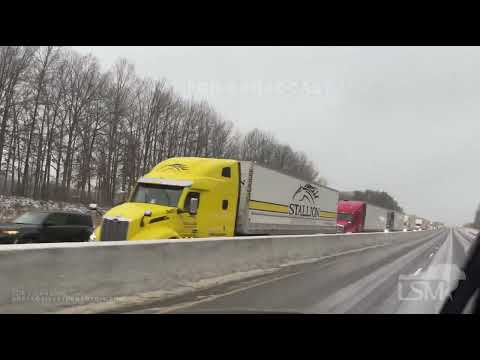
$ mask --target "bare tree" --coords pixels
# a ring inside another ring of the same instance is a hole
[[[57,47],[18,47],[0,47],[0,188],[3,193],[32,196],[43,199],[93,201],[106,205],[112,205],[118,191],[130,191],[138,178],[164,159],[177,156],[209,157],[252,160],[272,168],[312,181],[323,182],[315,167],[305,154],[295,151],[289,146],[281,143],[271,134],[255,129],[242,136],[234,127],[232,122],[227,121],[205,101],[198,102],[181,98],[165,80],[140,79],[135,73],[134,67],[124,59],[120,59],[106,72],[101,71],[97,59],[90,55],[82,56],[73,51]]]
[[[44,91],[45,84],[49,76],[48,72],[58,52],[59,51],[52,46],[48,46],[40,49],[35,55],[33,62],[34,64],[32,78],[32,88],[34,89],[33,112],[28,127],[28,134],[25,159],[21,189],[21,195],[28,195],[28,185],[30,177],[29,169],[32,146],[34,138],[34,133],[39,111],[41,106],[41,96]],[[44,136],[40,133],[40,137]]]
[[[28,47],[0,47],[0,107],[2,116],[0,128],[0,165],[2,164],[6,135],[8,129],[9,119],[13,119],[13,112],[15,107],[20,99],[18,92],[18,87],[24,79],[26,73],[34,55],[36,48]],[[16,135],[13,128],[13,122],[11,122],[12,129],[10,135],[10,146],[7,151],[9,155],[7,166],[5,173],[5,179],[7,179],[8,168],[12,154],[13,139]],[[6,180],[3,185],[6,186]]]

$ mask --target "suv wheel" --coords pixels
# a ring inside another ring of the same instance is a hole
[[[27,244],[34,243],[34,240],[31,238],[17,238],[14,242],[14,244]]]

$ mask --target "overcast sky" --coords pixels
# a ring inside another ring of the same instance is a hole
[[[316,164],[322,176],[326,177],[330,186],[340,190],[385,190],[393,196],[407,212],[448,223],[461,225],[472,220],[480,199],[480,48],[458,47],[154,47],[73,47],[77,52],[94,54],[106,69],[122,56],[133,63],[139,75],[156,79],[165,78],[183,96],[207,100],[224,118],[233,122],[240,131],[247,131],[255,127],[272,132],[279,140],[305,152]]]

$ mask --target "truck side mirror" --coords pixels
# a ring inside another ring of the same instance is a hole
[[[145,223],[144,225],[144,217],[151,217],[152,213],[152,211],[150,210],[145,210],[140,222],[140,227],[144,227]]]
[[[198,210],[198,198],[191,198],[190,202],[190,206],[189,213],[192,215],[196,215]]]

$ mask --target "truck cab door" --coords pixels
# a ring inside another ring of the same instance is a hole
[[[190,214],[191,208],[191,200],[195,198],[198,202],[197,213],[200,208],[200,192],[189,192],[185,198],[184,207],[184,212],[181,213],[179,217],[182,224],[181,237],[197,237],[197,231],[198,233],[197,224],[197,214]]]
[[[364,217],[361,216],[361,214],[356,214],[354,220],[357,225],[358,223],[356,231],[360,233],[363,232],[364,224]]]

